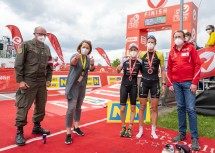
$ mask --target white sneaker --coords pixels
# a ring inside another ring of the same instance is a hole
[[[155,132],[153,132],[152,131],[151,136],[153,139],[158,139],[158,137]]]
[[[138,139],[142,137],[143,132],[141,131],[140,130],[136,136],[137,139],[138,137]]]

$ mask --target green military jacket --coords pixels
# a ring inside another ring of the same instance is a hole
[[[40,45],[37,43],[35,38],[32,40],[31,40],[21,43],[23,44],[19,47],[15,61],[15,68],[16,80],[19,84],[19,82],[27,80],[32,81],[51,81],[52,77],[52,73],[53,69],[52,59],[49,47],[43,43],[44,44]]]

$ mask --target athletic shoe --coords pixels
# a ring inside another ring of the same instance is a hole
[[[186,139],[186,136],[185,136],[180,133],[180,134],[173,138],[173,142],[178,142],[182,141]]]
[[[125,137],[130,138],[132,137],[131,128],[130,126],[127,131],[125,133]]]
[[[197,138],[193,138],[192,141],[192,150],[197,151],[200,149],[199,143]]]
[[[120,132],[120,136],[123,137],[125,136],[126,130],[126,126],[122,126],[122,130]]]
[[[67,145],[72,143],[72,139],[71,134],[68,134],[66,135],[65,144],[67,144]]]
[[[73,129],[73,133],[75,133],[80,136],[84,136],[84,132],[81,131],[79,127],[77,128],[74,127]]]

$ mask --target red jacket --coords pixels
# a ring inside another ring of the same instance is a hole
[[[185,42],[185,43],[180,51],[176,49],[176,46],[173,47],[170,52],[169,55],[167,70],[167,76],[168,86],[172,86],[172,82],[179,82],[192,81],[192,85],[193,84],[197,85],[199,80],[200,74],[200,68],[201,64],[199,56],[194,46],[188,42]]]

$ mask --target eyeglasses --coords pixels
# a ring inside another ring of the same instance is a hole
[[[42,36],[46,36],[48,34],[40,33],[34,33],[39,35]]]
[[[211,30],[211,28],[207,28],[206,31]]]
[[[148,39],[153,38],[151,39],[155,39],[155,36],[151,35],[150,36],[149,34]]]

